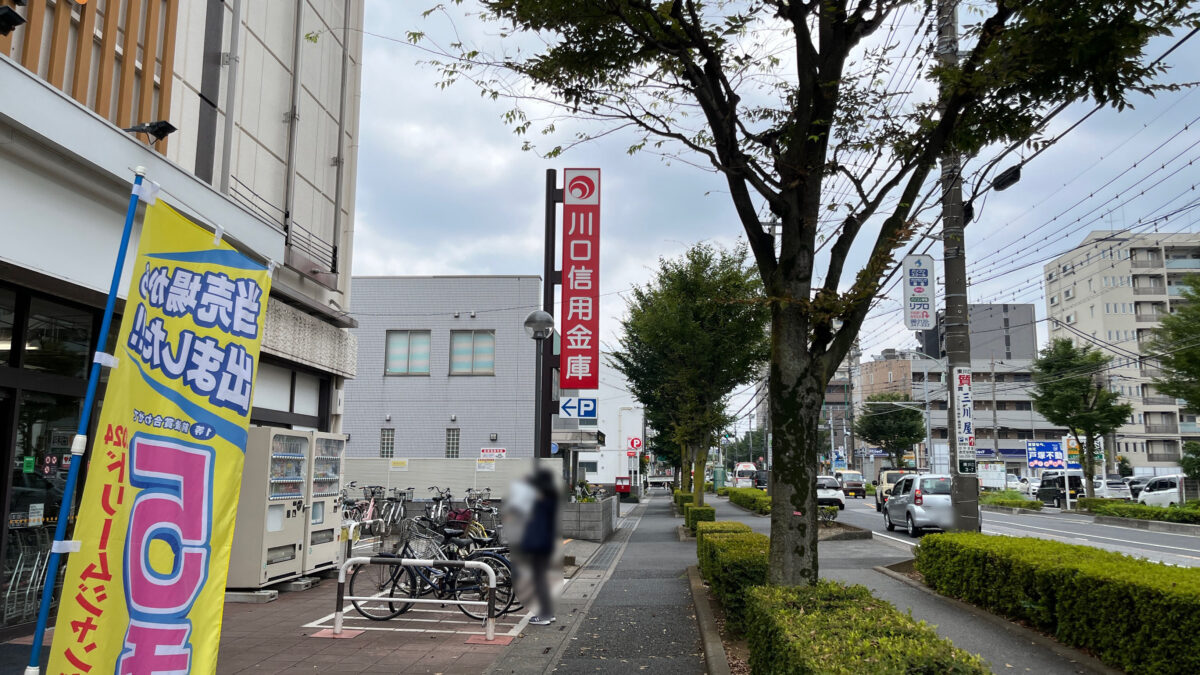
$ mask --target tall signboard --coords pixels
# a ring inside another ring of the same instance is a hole
[[[952,370],[953,398],[955,409],[956,456],[952,459],[957,464],[959,474],[976,474],[975,427],[973,417],[973,403],[971,391],[972,373],[970,368],[955,368]]]
[[[564,169],[562,270],[561,329],[560,390],[589,390],[598,388],[599,352],[599,271],[600,217],[600,169]]]
[[[910,255],[903,258],[902,269],[903,275],[902,280],[904,296],[903,302],[905,327],[909,330],[927,330],[935,328],[936,302],[934,292],[935,270],[934,258],[929,255]]]
[[[1027,466],[1032,469],[1064,469],[1064,462],[1062,446],[1058,441],[1027,441]]]

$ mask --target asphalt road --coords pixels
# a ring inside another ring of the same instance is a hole
[[[1090,517],[1061,513],[1049,507],[1044,513],[1012,515],[983,511],[983,532],[990,534],[1043,538],[1074,544],[1089,545],[1130,555],[1180,566],[1200,567],[1200,536],[1153,532],[1117,526],[1092,523]],[[848,499],[846,508],[838,518],[850,524],[869,529],[878,536],[913,546],[919,540],[910,538],[900,529],[894,532],[887,532],[883,524],[883,515],[875,511],[873,497],[869,495],[866,500]]]

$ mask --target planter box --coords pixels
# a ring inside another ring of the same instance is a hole
[[[609,496],[600,502],[590,503],[566,503],[562,505],[561,516],[562,537],[600,542],[606,541],[614,531],[620,502],[616,496]]]

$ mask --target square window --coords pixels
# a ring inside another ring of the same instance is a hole
[[[390,458],[394,457],[394,444],[395,432],[394,428],[381,428],[379,457],[384,458]]]
[[[430,331],[426,330],[422,331],[396,330],[386,332],[385,375],[429,375],[430,337]]]
[[[460,454],[460,429],[456,428],[446,428],[445,458],[459,458]]]
[[[495,349],[495,330],[474,330],[472,331],[452,331],[450,347],[450,375],[494,375]]]

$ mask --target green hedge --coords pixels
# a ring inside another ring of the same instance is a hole
[[[705,544],[706,537],[717,534],[729,534],[733,533],[740,534],[752,532],[751,528],[743,523],[732,521],[716,521],[712,522],[698,522],[696,528],[698,566],[702,576],[707,582],[712,583],[709,574],[711,570],[710,547]]]
[[[869,496],[875,495],[876,491],[876,487],[869,483],[865,483],[865,494]]]
[[[1029,509],[1034,510],[1041,510],[1044,506],[1042,502],[1038,500],[1012,499],[999,499],[989,501],[984,503],[990,505],[1003,507]]]
[[[724,486],[717,489],[715,493],[719,496],[727,496],[732,488],[728,486]]]
[[[690,492],[684,492],[680,491],[675,494],[675,502],[682,512],[684,505],[692,503],[694,500],[694,494]]]
[[[1115,500],[1093,499],[1087,500],[1089,510],[1094,514],[1098,515],[1181,523],[1200,524],[1200,510],[1190,508],[1172,507],[1162,507],[1128,503]],[[1098,505],[1092,502],[1103,502]]]
[[[704,491],[711,494],[714,490],[714,482],[705,482],[704,487]]]
[[[762,491],[755,488],[731,488],[728,494],[731,502],[738,505],[761,514],[769,514],[771,507],[771,497]]]
[[[747,596],[746,591],[751,587],[767,584],[769,552],[769,537],[762,533],[724,533],[706,534],[702,543],[706,550],[700,560],[707,568],[700,571],[709,582],[714,595],[723,605],[728,625],[736,632],[742,629]]]
[[[715,508],[711,506],[703,506],[689,505],[685,513],[685,523],[690,530],[695,534],[697,525],[699,522],[710,522],[715,521]]]
[[[801,673],[930,673],[979,674],[990,673],[982,659],[955,647],[922,622],[917,622],[885,601],[874,598],[864,586],[845,586],[824,580],[813,586],[749,588],[745,617],[751,671],[757,675],[789,675]]]
[[[1110,500],[1101,498],[1081,498],[1076,501],[1079,509],[1091,511],[1095,507],[1100,507],[1110,502]]]
[[[1091,547],[1038,539],[991,536],[974,533],[928,535],[917,548],[916,567],[930,586],[940,592],[1031,624],[1068,644],[1087,649],[1106,663],[1131,673],[1200,672],[1200,602],[1200,571],[1150,562]]]

